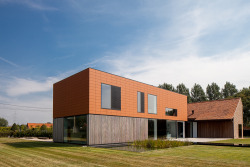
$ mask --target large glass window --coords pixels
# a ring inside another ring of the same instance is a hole
[[[167,120],[157,120],[157,139],[166,139],[167,133]]]
[[[178,125],[178,138],[183,138],[184,136],[184,127],[183,129],[184,125],[183,122],[179,122],[177,123]]]
[[[87,142],[87,116],[85,115],[80,115],[82,116],[78,116],[66,117],[64,119],[64,142],[74,143],[81,144],[86,144]]]
[[[167,138],[176,138],[177,136],[177,121],[175,121],[167,120]]]
[[[144,93],[142,92],[137,92],[137,111],[141,113],[144,113]]]
[[[188,138],[192,138],[193,136],[193,126],[192,122],[185,122],[185,129],[184,127],[185,131],[185,137]]]
[[[121,110],[121,88],[119,87],[105,84],[101,84],[101,107],[105,109],[120,110]]]
[[[152,139],[156,140],[157,138],[157,120],[155,119],[148,119],[148,139]]]
[[[153,114],[157,114],[157,96],[149,94],[148,95],[148,113]]]
[[[177,116],[177,109],[167,108],[165,110],[166,115],[169,116]]]

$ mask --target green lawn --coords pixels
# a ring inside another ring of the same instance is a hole
[[[245,138],[247,139],[235,139],[223,140],[212,142],[215,143],[227,143],[242,144],[250,144],[250,138]]]
[[[150,166],[250,166],[250,148],[229,147],[196,145],[187,146],[164,149],[154,150],[140,153],[136,152],[121,151],[102,148],[83,147],[78,145],[62,144],[57,143],[37,142],[18,139],[0,138],[0,167],[9,166],[141,166],[145,167]]]

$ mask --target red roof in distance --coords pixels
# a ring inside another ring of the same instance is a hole
[[[27,123],[27,127],[29,128],[33,128],[40,127],[43,125],[45,125],[49,128],[53,126],[53,124],[51,123]]]

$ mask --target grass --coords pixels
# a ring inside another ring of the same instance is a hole
[[[134,141],[132,145],[139,147],[152,148],[167,148],[183,146],[187,146],[193,144],[190,142],[175,141],[173,140],[174,141],[168,140],[156,140],[148,139],[150,140],[146,140],[138,141],[140,140]]]
[[[235,139],[223,140],[212,142],[215,143],[227,143],[242,144],[250,144],[250,138],[245,138],[247,139]]]
[[[176,147],[149,151],[140,153],[134,152],[123,151],[101,148],[83,147],[79,145],[62,144],[58,143],[38,142],[12,138],[0,138],[0,167],[11,166],[84,166],[160,166],[250,166],[250,148],[229,147],[215,146],[192,145],[183,147]]]

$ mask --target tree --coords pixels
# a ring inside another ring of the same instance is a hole
[[[227,83],[225,84],[223,90],[222,88],[222,93],[224,98],[229,98],[227,97],[233,96],[239,91],[237,90],[235,85],[229,82],[225,82]]]
[[[194,87],[191,89],[191,98],[192,102],[197,102],[206,101],[206,97],[203,89],[200,85],[195,83]]]
[[[41,131],[46,131],[47,129],[47,127],[44,123],[40,128]]]
[[[210,86],[209,83],[206,89],[207,96],[209,100],[216,100],[221,99],[222,96],[220,92],[220,88],[217,84],[213,82]]]
[[[184,85],[186,84],[180,83],[182,84],[178,84],[176,88],[176,92],[187,96],[187,102],[190,103],[191,101],[191,99],[189,89]]]
[[[27,126],[23,124],[21,125],[20,126],[20,130],[22,131],[26,131],[27,130]]]
[[[157,87],[161,88],[172,91],[174,92],[175,90],[174,86],[171,84],[163,83],[161,86],[161,84]]]
[[[242,101],[243,105],[243,118],[244,126],[249,126],[250,128],[250,85],[249,88],[244,88],[233,97],[240,97]]]
[[[19,130],[19,128],[17,124],[15,123],[14,123],[11,128],[12,132],[13,131]]]
[[[0,127],[7,127],[8,125],[8,121],[4,118],[0,117]]]

